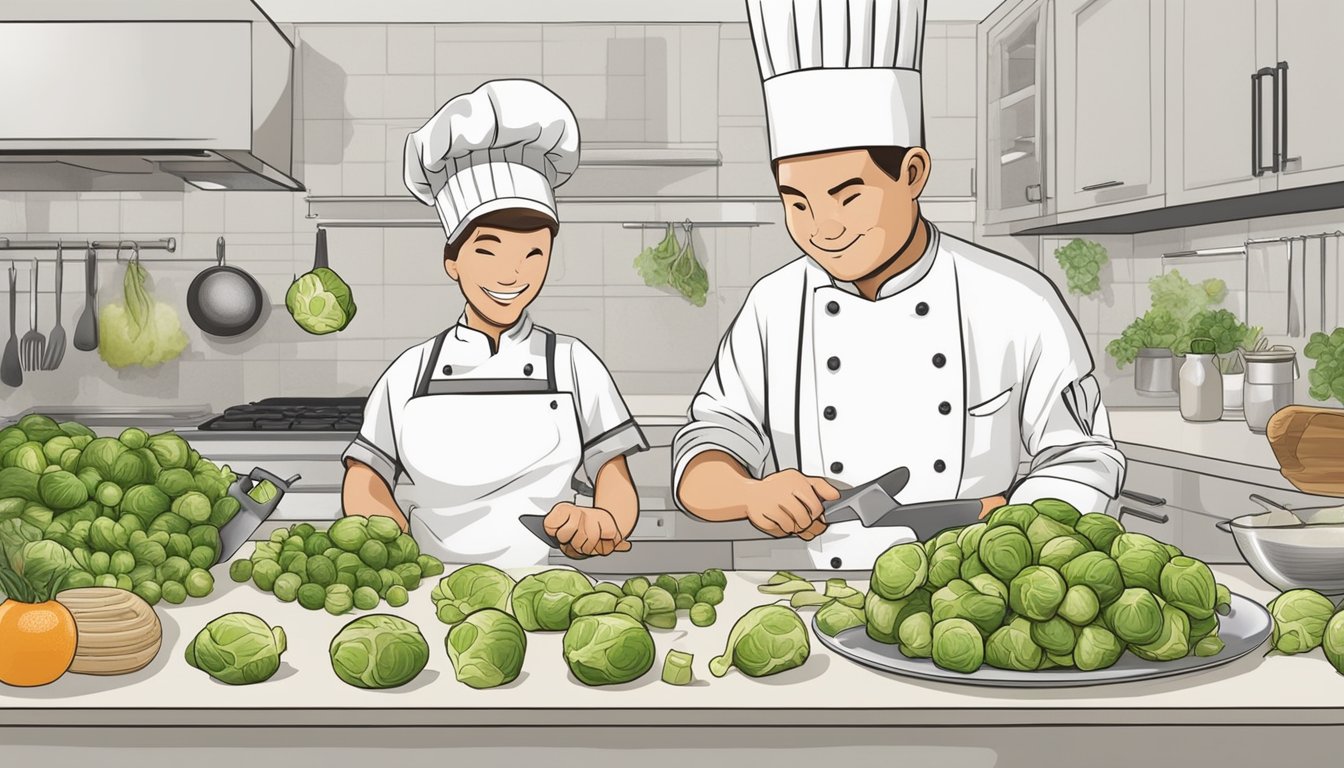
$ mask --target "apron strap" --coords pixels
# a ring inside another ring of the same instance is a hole
[[[423,368],[413,396],[418,397],[425,396],[428,392],[434,368],[437,362],[445,338],[451,327],[436,336],[428,357],[428,362]]]
[[[556,348],[556,337],[554,333],[548,329],[536,326],[545,336],[545,357],[547,373],[547,377],[546,382],[547,386],[546,393],[554,393],[557,391],[555,358]]]

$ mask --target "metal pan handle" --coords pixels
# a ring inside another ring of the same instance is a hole
[[[1281,511],[1292,512],[1292,509],[1282,504],[1276,502],[1258,494],[1251,494],[1248,499],[1269,511]]]
[[[1232,533],[1232,527],[1230,521],[1223,520],[1216,523],[1215,526],[1219,531],[1230,534]]]

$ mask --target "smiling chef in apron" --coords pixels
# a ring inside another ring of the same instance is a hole
[[[910,538],[908,528],[862,529],[857,522],[825,526],[821,507],[843,488],[867,483],[896,467],[907,466],[911,479],[895,499],[901,503],[980,498],[986,510],[1004,503],[1059,497],[1086,511],[1102,511],[1119,490],[1126,465],[1111,439],[1088,348],[1054,285],[1032,268],[942,232],[921,216],[918,198],[932,167],[923,143],[920,66],[925,8],[923,0],[748,0],[748,13],[764,87],[771,153],[789,233],[805,255],[757,281],[725,338],[674,445],[675,496],[684,509],[706,520],[746,519],[774,537],[799,536],[817,568],[864,569],[894,541]],[[1024,478],[1017,477],[1024,452],[1032,461]]]
[[[423,551],[451,563],[486,563],[503,568],[546,564],[550,548],[517,522],[521,514],[546,514],[545,525],[572,558],[626,550],[637,515],[637,497],[624,456],[648,447],[600,359],[580,341],[534,324],[526,310],[543,284],[558,223],[554,190],[577,169],[579,153],[578,127],[570,108],[557,95],[531,80],[497,80],[451,100],[406,141],[405,178],[413,195],[436,208],[447,235],[443,266],[467,299],[463,315],[454,326],[401,354],[371,389],[359,434],[346,451],[343,499],[346,514],[388,515],[410,530]],[[575,489],[592,484],[595,507],[574,505]],[[405,306],[397,311],[433,313],[436,308]],[[397,488],[399,474],[410,482]]]

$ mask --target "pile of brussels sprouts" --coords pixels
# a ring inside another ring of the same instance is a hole
[[[1216,581],[1207,565],[1147,535],[1126,532],[1118,521],[1101,513],[1083,514],[1062,500],[1044,499],[1029,505],[1009,505],[997,509],[983,522],[942,532],[929,541],[896,545],[876,560],[865,605],[866,633],[879,642],[898,645],[901,653],[909,658],[930,658],[938,667],[966,674],[985,664],[1001,669],[1024,671],[1053,668],[1102,669],[1114,665],[1126,650],[1147,661],[1170,661],[1190,655],[1213,656],[1223,651],[1218,617],[1230,609],[1230,592]]]
[[[238,501],[226,494],[236,475],[202,457],[173,431],[150,435],[138,428],[125,429],[118,437],[98,437],[87,427],[74,421],[58,422],[43,415],[29,414],[0,432],[0,542],[10,545],[47,540],[57,546],[30,547],[29,569],[64,575],[63,588],[99,586],[130,590],[153,606],[162,599],[174,604],[211,594],[214,584],[208,569],[220,559],[219,529],[241,509]]]
[[[273,593],[282,602],[297,602],[305,608],[340,615],[356,609],[363,611],[373,610],[385,599],[393,608],[405,605],[409,599],[408,593],[418,588],[422,579],[438,576],[444,572],[443,562],[422,554],[413,538],[402,532],[398,524],[387,517],[346,516],[322,532],[306,522],[275,530],[268,541],[258,542],[249,560],[235,560],[228,571],[232,580],[241,583],[251,580],[262,590]]]
[[[526,632],[564,631],[564,657],[576,680],[591,686],[625,683],[640,677],[653,666],[655,649],[649,627],[669,629],[677,625],[677,610],[687,610],[695,626],[707,626],[715,621],[715,606],[722,601],[727,577],[718,569],[678,576],[634,577],[619,585],[608,582],[595,583],[577,570],[553,569],[526,576],[516,582],[507,573],[488,565],[478,564],[461,567],[441,579],[431,594],[439,620],[452,626],[445,643],[459,681],[476,688],[488,688],[509,683],[520,673],[526,650]]]

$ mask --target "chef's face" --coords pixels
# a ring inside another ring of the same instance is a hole
[[[927,178],[931,159],[922,148],[910,148],[893,175],[878,165],[867,149],[855,149],[785,158],[777,162],[776,176],[790,234],[801,249],[838,280],[853,282],[882,269],[909,240],[919,217],[918,199]]]
[[[486,226],[478,226],[466,235],[466,239],[458,250],[456,259],[445,259],[445,269],[448,275],[458,283],[467,301],[480,317],[495,326],[506,328],[516,323],[524,310],[537,296],[546,278],[553,239],[550,230],[545,228],[529,231],[515,231]]]

